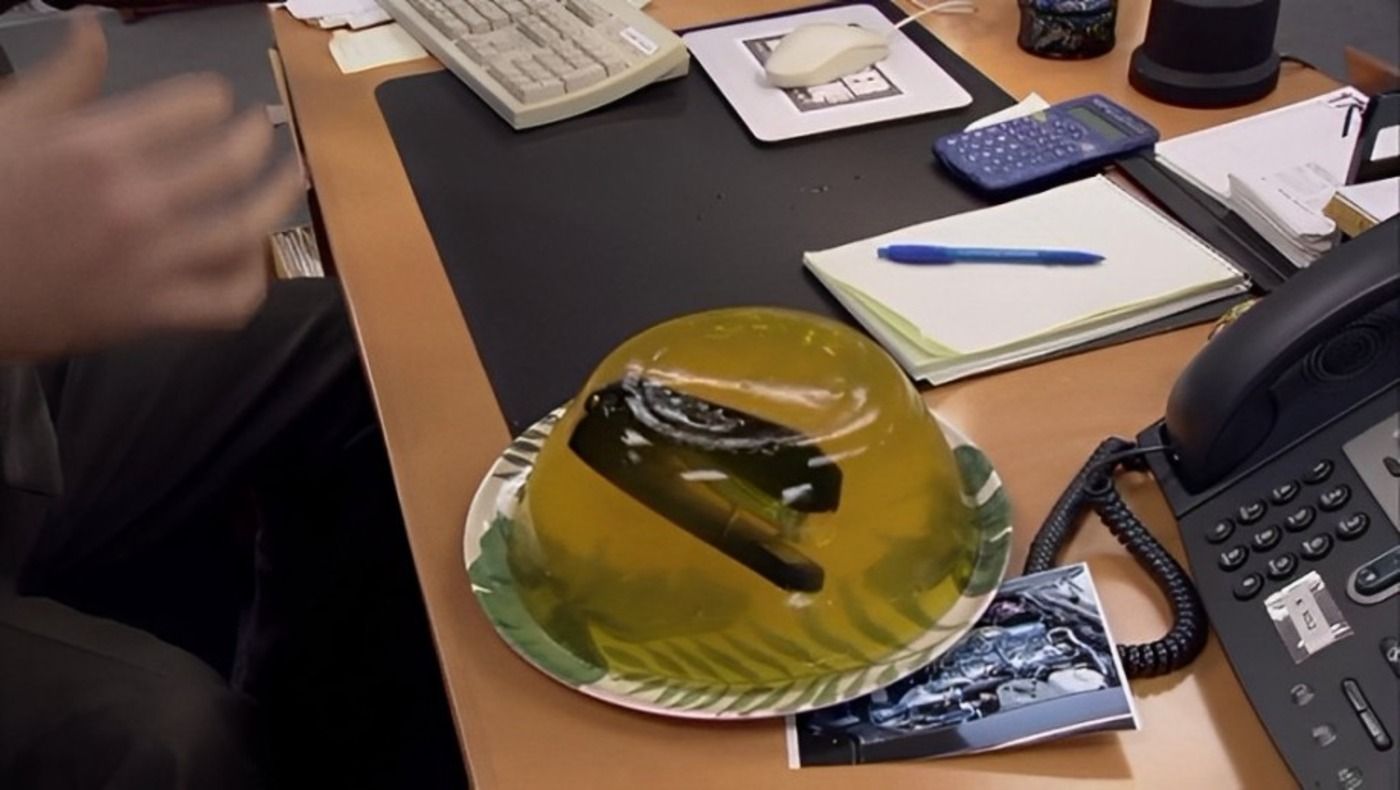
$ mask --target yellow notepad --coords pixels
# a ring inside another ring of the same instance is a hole
[[[1100,175],[997,206],[918,225],[804,256],[805,263],[845,307],[895,356],[912,376],[937,384],[1042,357],[1247,290],[1248,284],[1242,273],[1212,249]],[[876,248],[891,243],[923,243],[940,245],[1080,249],[1102,254],[1106,260],[1088,267],[974,263],[925,266],[892,263],[878,258]]]

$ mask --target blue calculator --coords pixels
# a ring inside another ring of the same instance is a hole
[[[1025,191],[1053,184],[1073,176],[1097,170],[1120,156],[1152,146],[1159,138],[1159,132],[1146,121],[1102,95],[1092,94],[1055,105],[1030,115],[939,138],[932,147],[936,156],[956,175],[986,192]]]

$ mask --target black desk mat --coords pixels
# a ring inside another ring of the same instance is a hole
[[[932,140],[1013,103],[1002,90],[918,25],[903,29],[974,97],[972,105],[957,111],[770,145],[755,141],[696,62],[685,78],[653,85],[600,110],[547,126],[516,132],[448,72],[401,78],[381,85],[376,95],[509,427],[516,434],[574,394],[599,360],[622,340],[662,320],[703,309],[740,305],[776,305],[851,320],[803,266],[801,254],[985,205],[951,181],[932,160]],[[875,6],[895,20],[904,14],[883,2]]]

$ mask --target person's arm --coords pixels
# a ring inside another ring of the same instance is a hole
[[[63,50],[37,68],[0,83],[0,329],[0,359],[33,359],[94,348],[157,329],[234,327],[245,321],[262,301],[267,285],[262,251],[266,235],[291,206],[300,189],[299,175],[291,162],[264,176],[273,143],[267,118],[253,110],[235,119],[231,90],[222,79],[211,75],[182,76],[125,96],[95,100],[105,70],[106,46],[100,27],[90,14],[77,14]]]

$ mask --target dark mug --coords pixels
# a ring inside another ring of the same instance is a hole
[[[1108,52],[1114,47],[1117,0],[1018,0],[1021,14],[1018,43],[1022,49],[1037,56],[1060,59],[1080,59],[1096,57]]]

